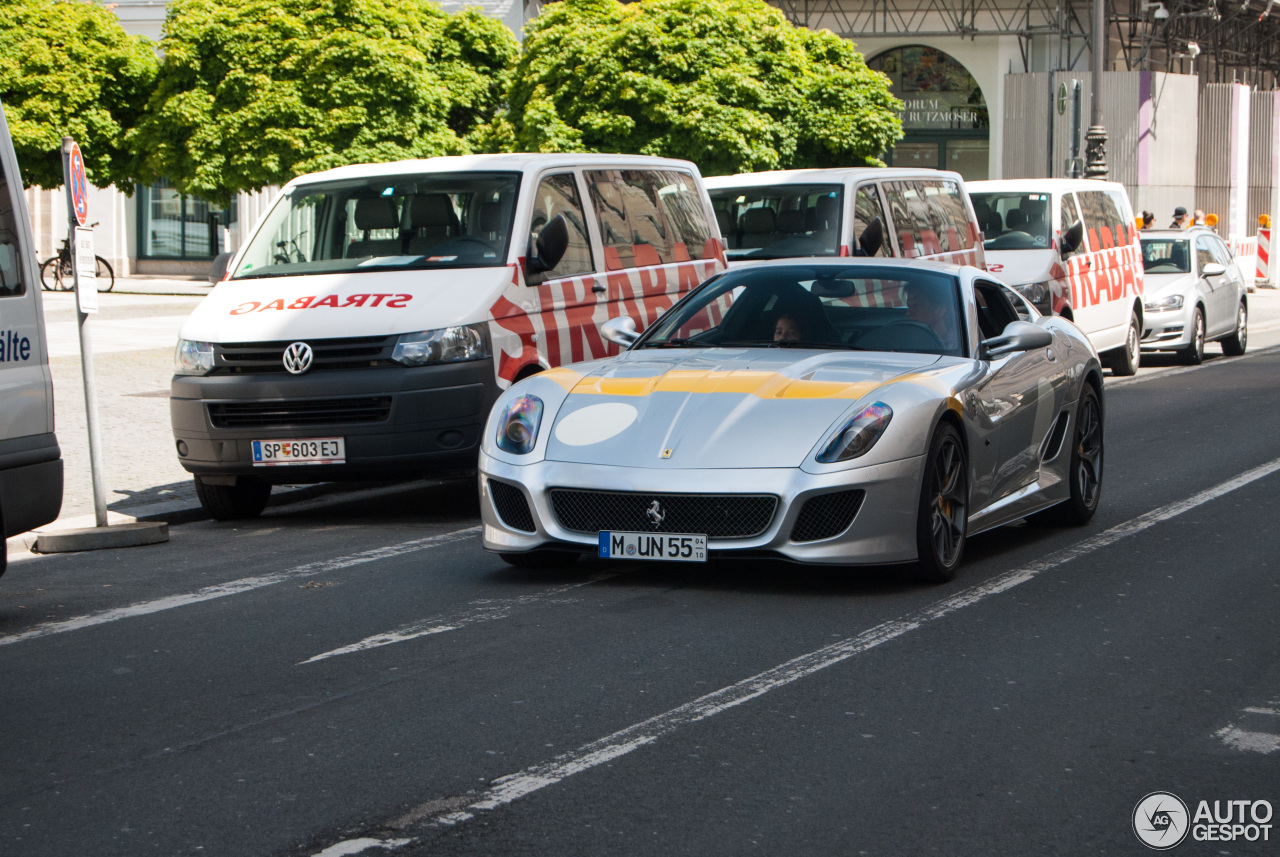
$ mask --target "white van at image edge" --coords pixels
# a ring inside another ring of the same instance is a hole
[[[49,523],[59,516],[63,491],[63,462],[54,429],[53,385],[48,363],[39,279],[29,217],[19,169],[3,108],[0,104],[0,404],[0,529],[6,538]],[[0,575],[7,569],[7,555],[0,551]]]
[[[687,161],[626,155],[510,154],[461,156],[344,167],[291,180],[228,265],[226,277],[196,309],[181,330],[171,391],[171,418],[179,462],[194,475],[201,504],[218,519],[253,517],[267,504],[272,485],[421,476],[475,469],[480,431],[500,390],[536,371],[619,353],[599,330],[608,319],[628,315],[642,330],[694,286],[725,267],[723,247],[699,171]]]
[[[782,170],[709,177],[705,181],[725,244],[729,264],[751,260],[814,256],[858,256],[916,258],[982,268],[984,261],[980,230],[961,175],[952,171],[886,167],[855,167]]]
[[[1124,184],[1086,179],[1021,179],[969,182],[968,191],[983,226],[987,269],[1017,289],[1043,313],[1063,316],[1081,328],[1116,375],[1132,375],[1138,368],[1144,319],[1143,296],[1143,267],[1139,234]]]

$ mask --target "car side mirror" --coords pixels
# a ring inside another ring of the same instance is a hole
[[[567,219],[561,214],[557,214],[543,227],[536,240],[531,242],[525,265],[526,279],[532,281],[535,276],[537,282],[543,282],[542,274],[555,268],[562,259],[568,247],[569,237]]]
[[[227,268],[234,254],[230,252],[224,252],[217,255],[212,262],[209,277],[209,282],[215,284],[223,280],[226,274]]]
[[[884,239],[884,228],[880,217],[875,217],[863,231],[858,240],[860,255],[871,257],[876,255],[883,245]]]
[[[1219,263],[1214,262],[1210,262],[1202,265],[1201,272],[1203,277],[1215,277],[1224,275],[1226,272],[1226,267]]]
[[[1062,233],[1060,244],[1060,250],[1061,254],[1064,258],[1077,250],[1081,245],[1083,241],[1083,222],[1079,221]]]
[[[601,333],[605,339],[624,348],[628,348],[638,340],[639,336],[634,319],[626,316],[610,319],[601,326]]]
[[[1031,322],[1021,321],[1013,321],[1007,325],[1001,335],[980,342],[980,353],[983,359],[993,359],[1019,352],[1024,352],[1047,347],[1053,343],[1053,336],[1048,330]]]

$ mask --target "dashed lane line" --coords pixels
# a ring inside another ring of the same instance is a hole
[[[471,609],[452,616],[440,616],[404,625],[392,631],[371,636],[355,643],[316,655],[297,664],[304,665],[341,655],[345,655],[459,629],[466,626],[505,618],[519,608],[556,600],[560,596],[580,587],[615,577],[619,573],[609,573],[593,576],[586,580],[531,594],[505,599],[494,599],[472,602]]]
[[[425,803],[387,825],[399,835],[396,839],[352,839],[332,844],[331,849],[361,841],[359,851],[323,851],[316,854],[354,854],[374,847],[393,850],[418,840],[403,841],[403,837],[410,829],[452,827],[507,805],[523,797],[656,742],[683,727],[697,723],[863,653],[956,612],[1021,585],[1046,572],[1165,522],[1280,470],[1280,457],[1188,498],[1157,508],[1044,558],[952,595],[924,608],[799,657],[524,770],[498,779],[477,795]],[[463,808],[442,813],[438,810],[442,803]]]
[[[38,625],[22,632],[0,637],[0,646],[12,644],[160,612],[251,591],[286,582],[440,546],[472,537],[481,531],[480,525],[372,549],[345,556],[303,564],[281,572],[236,580],[203,588],[192,592],[179,594],[55,622]]]

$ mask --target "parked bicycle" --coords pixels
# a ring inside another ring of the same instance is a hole
[[[74,287],[74,277],[72,256],[69,238],[63,240],[57,254],[44,262],[41,267],[41,282],[44,289],[49,291],[70,290]],[[111,291],[115,283],[114,272],[110,265],[103,257],[95,255],[95,282],[99,292]],[[96,222],[90,227],[97,226]]]

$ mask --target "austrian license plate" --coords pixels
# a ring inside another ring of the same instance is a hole
[[[345,464],[345,448],[344,437],[290,440],[286,439],[270,440],[253,440],[252,443],[253,466],[278,466],[312,464]]]
[[[610,559],[678,561],[705,562],[707,558],[707,536],[702,534],[658,534],[631,532],[601,531],[599,535],[599,557]]]

